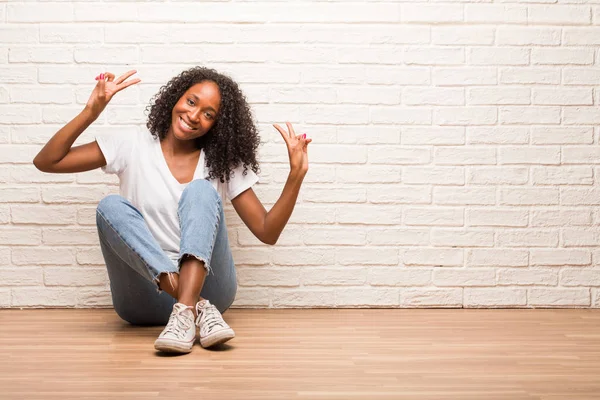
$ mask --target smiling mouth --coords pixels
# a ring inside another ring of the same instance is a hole
[[[192,131],[196,131],[197,129],[190,126],[185,122],[181,116],[179,116],[180,126],[185,130]]]

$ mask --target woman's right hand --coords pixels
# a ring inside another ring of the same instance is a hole
[[[130,86],[141,82],[141,79],[125,80],[137,72],[136,70],[131,70],[116,79],[114,74],[107,72],[99,75],[96,79],[98,82],[86,104],[85,108],[89,111],[94,118],[98,117],[116,93]]]

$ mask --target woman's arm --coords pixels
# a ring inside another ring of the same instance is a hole
[[[115,80],[115,76],[111,73],[102,74],[95,79],[98,81],[83,111],[57,132],[34,158],[33,163],[42,172],[64,173],[81,172],[98,168],[106,165],[106,161],[97,143],[93,142],[71,148],[75,141],[88,126],[96,120],[113,96],[118,92],[141,81],[137,79],[129,81],[124,81],[137,71],[132,70]]]
[[[307,146],[313,139],[306,139],[306,134],[296,136],[291,124],[287,123],[289,134],[277,125],[273,125],[281,134],[287,145],[291,169],[281,195],[271,210],[268,213],[251,188],[231,200],[236,211],[242,220],[254,235],[264,243],[274,245],[277,241],[291,215],[295,205],[302,182],[308,170]]]

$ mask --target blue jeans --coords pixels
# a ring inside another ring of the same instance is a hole
[[[178,273],[180,265],[176,265],[161,248],[149,229],[142,215],[129,201],[118,195],[109,195],[100,201],[97,208],[96,219],[101,249],[107,267],[114,309],[123,320],[135,325],[165,325],[177,300],[158,288],[158,279],[162,273]],[[184,190],[178,205],[178,212],[181,234],[179,260],[186,255],[191,255],[205,262],[205,266],[208,271],[201,293],[202,297],[208,299],[222,313],[233,303],[237,288],[235,268],[229,244],[221,198],[210,182],[204,179],[191,181]]]

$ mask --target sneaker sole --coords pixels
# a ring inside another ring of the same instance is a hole
[[[231,329],[224,329],[210,335],[200,339],[200,343],[203,348],[207,348],[213,346],[224,343],[235,337],[235,332]]]
[[[190,353],[192,350],[194,341],[187,343],[183,342],[176,342],[169,340],[157,339],[154,344],[155,349],[163,352],[174,353]]]

